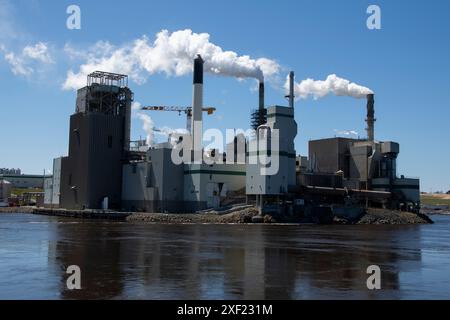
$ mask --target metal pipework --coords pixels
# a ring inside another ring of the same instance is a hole
[[[368,94],[367,97],[367,117],[366,121],[367,123],[367,127],[368,141],[373,142],[374,140],[374,124],[376,120],[374,114],[375,116],[374,105],[374,94]]]

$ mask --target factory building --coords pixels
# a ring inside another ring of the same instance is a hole
[[[171,134],[167,142],[145,147],[140,140],[136,147],[131,147],[130,133],[131,104],[134,96],[127,84],[127,76],[97,71],[88,76],[87,86],[77,91],[76,109],[70,120],[69,153],[67,157],[55,160],[53,175],[46,188],[45,205],[70,209],[108,209],[150,212],[191,212],[220,207],[238,198],[257,205],[262,213],[266,206],[278,207],[278,212],[295,211],[292,207],[306,203],[323,204],[345,203],[353,199],[353,205],[370,205],[397,208],[416,208],[420,201],[420,181],[397,176],[396,160],[400,150],[399,143],[388,141],[376,141],[374,131],[375,115],[373,94],[367,96],[367,125],[368,139],[333,138],[310,141],[308,158],[297,154],[293,143],[299,129],[295,120],[294,97],[294,72],[289,73],[289,83],[288,106],[264,106],[264,82],[260,81],[258,110],[251,112],[251,125],[255,133],[247,139],[241,134],[226,146],[226,152],[221,153],[217,150],[205,150],[202,145],[203,129],[203,112],[213,113],[214,108],[205,108],[203,104],[203,59],[198,55],[193,64],[193,98],[191,107],[146,106],[141,110],[171,111],[184,112],[187,117],[187,134]],[[177,155],[184,161],[174,161]]]
[[[103,72],[94,72],[88,76],[88,85],[77,92],[76,112],[70,117],[69,148],[69,156],[62,159],[61,168],[60,203],[61,207],[71,209],[98,209],[102,208],[121,209],[122,191],[122,165],[127,159],[130,142],[130,128],[131,106],[133,94],[127,86],[127,76]]]
[[[191,130],[189,135],[179,135],[192,143],[186,151],[194,156],[201,156],[202,162],[194,161],[177,164],[172,160],[172,153],[174,149],[174,145],[168,142],[159,144],[150,148],[146,154],[145,160],[131,162],[123,166],[122,203],[123,210],[155,212],[193,212],[209,208],[219,207],[223,199],[231,192],[235,192],[245,187],[245,164],[211,163],[203,159],[208,157],[201,146],[202,129],[203,95],[203,59],[199,56],[194,61],[193,88],[193,97],[192,112],[187,113],[192,123],[187,127]],[[216,153],[211,156],[215,159],[224,158],[223,154]]]
[[[46,178],[44,185],[44,207],[58,208],[60,205],[60,200],[61,192],[60,194],[61,186],[61,170],[62,158],[55,158],[53,161],[53,169],[52,176]]]
[[[264,196],[283,196],[288,194],[289,188],[296,185],[296,163],[297,157],[294,145],[294,140],[297,134],[297,124],[294,118],[294,100],[293,89],[294,73],[290,72],[290,84],[289,107],[277,106],[269,107],[266,112],[259,112],[266,115],[266,123],[259,124],[256,128],[256,135],[255,139],[249,141],[248,162],[246,168],[246,192],[249,197],[255,200],[257,205],[261,208],[264,206]],[[260,101],[263,96],[260,91]]]
[[[366,190],[372,191],[370,199],[371,204],[397,208],[402,205],[417,207],[420,202],[420,179],[407,178],[403,176],[397,177],[397,158],[401,148],[398,143],[390,141],[374,141],[374,97],[371,93],[367,98],[367,126],[368,139],[352,139],[339,137],[309,141],[308,170],[303,169],[297,173],[298,185],[313,187],[336,188],[359,191]],[[389,193],[390,197],[386,200],[385,193]]]

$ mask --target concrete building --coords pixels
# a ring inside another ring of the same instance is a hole
[[[191,212],[220,206],[220,201],[227,196],[229,192],[234,192],[244,188],[245,184],[245,164],[215,164],[211,165],[203,164],[174,164],[171,159],[172,149],[164,146],[150,149],[147,154],[147,161],[127,164],[123,167],[122,207],[126,210],[134,210],[152,212]]]
[[[173,107],[168,110],[186,111],[189,133],[171,135],[168,141],[148,148],[139,140],[130,148],[130,117],[133,94],[127,85],[127,76],[102,72],[95,72],[89,75],[87,86],[78,90],[75,113],[70,118],[69,155],[61,159],[55,159],[53,175],[45,184],[45,205],[70,209],[110,209],[152,212],[194,212],[205,209],[221,207],[232,196],[245,194],[250,201],[254,200],[263,213],[263,207],[270,204],[282,211],[302,211],[307,201],[310,207],[319,208],[324,204],[344,203],[356,193],[356,201],[397,208],[404,205],[416,208],[420,201],[420,180],[397,176],[396,160],[400,150],[399,143],[388,141],[375,141],[374,132],[375,119],[374,98],[372,94],[367,96],[367,125],[368,139],[333,138],[310,141],[308,158],[297,155],[294,144],[298,129],[294,116],[294,72],[289,73],[289,106],[273,106],[264,108],[264,81],[260,81],[258,110],[251,113],[251,125],[256,131],[254,136],[247,141],[244,136],[236,137],[233,143],[228,144],[224,153],[214,150],[205,150],[202,145],[203,131],[202,112],[209,109],[203,106],[203,60],[199,55],[194,61],[192,106],[187,108]],[[173,154],[182,145],[183,161],[174,161]],[[156,107],[160,111],[166,107]]]
[[[294,118],[294,93],[293,89],[294,77],[294,73],[290,72],[290,84],[289,107],[277,106],[272,106],[267,109],[267,122],[257,127],[255,139],[249,141],[248,152],[248,159],[246,167],[246,192],[247,196],[256,197],[256,204],[262,209],[264,206],[264,196],[286,196],[289,192],[289,188],[296,185],[296,167],[297,157],[294,145],[294,140],[297,134],[297,124]],[[265,95],[260,93],[260,98]]]
[[[44,179],[44,195],[43,206],[47,207],[51,207],[52,197],[53,192],[52,185],[53,179],[52,177],[48,177]]]
[[[17,168],[0,168],[0,175],[21,175],[21,169]]]
[[[58,208],[60,204],[61,170],[61,164],[63,158],[55,158],[53,161],[53,172],[52,176],[45,179],[44,190],[44,206],[47,207]]]
[[[74,209],[98,209],[108,207],[115,209],[121,209],[122,175],[122,166],[128,155],[130,140],[130,118],[133,95],[131,91],[127,86],[127,76],[103,72],[94,72],[88,76],[88,86],[78,90],[76,112],[70,117],[69,148],[69,155],[61,160],[61,192],[60,203],[63,208]]]
[[[297,133],[297,125],[294,119],[294,109],[288,107],[274,106],[268,108],[267,115],[267,123],[259,127],[257,131],[257,138],[249,142],[249,157],[246,169],[247,174],[246,179],[246,193],[249,195],[281,195],[288,192],[288,187],[296,185],[296,154],[294,146],[294,140]],[[271,161],[269,165],[265,165],[261,155],[269,155],[268,159]],[[278,147],[271,145],[276,140],[280,141]],[[278,130],[278,136],[275,136],[274,130]]]
[[[298,174],[298,181],[305,186],[313,186],[339,188],[344,188],[354,190],[364,190],[388,192],[392,195],[388,202],[383,195],[380,199],[381,205],[397,208],[402,204],[414,207],[418,206],[420,202],[420,180],[413,178],[397,177],[397,158],[400,151],[400,144],[390,141],[374,141],[374,100],[373,95],[368,95],[368,114],[367,118],[368,128],[368,139],[352,139],[339,137],[309,141],[309,169],[305,172]],[[322,180],[321,177],[329,177]]]
[[[175,165],[171,160],[171,149],[167,148],[155,148],[149,150],[147,154],[147,161],[127,164],[123,166],[122,203],[122,207],[127,210],[134,210],[152,212],[181,212],[184,210],[183,205],[183,165]]]
[[[172,159],[172,153],[174,146],[168,142],[157,145],[148,150],[145,161],[131,162],[123,166],[122,203],[122,208],[126,210],[132,210],[152,212],[191,212],[220,206],[222,199],[227,197],[228,193],[240,190],[245,187],[245,164],[229,163],[223,163],[207,164],[204,160],[205,151],[201,145],[202,130],[203,90],[203,61],[200,56],[194,60],[192,121],[190,134],[179,137],[192,142],[184,152],[191,155],[191,161],[175,164]],[[218,154],[213,159],[224,159],[224,154]],[[200,161],[195,161],[195,156],[200,157]]]

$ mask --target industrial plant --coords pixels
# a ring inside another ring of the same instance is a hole
[[[367,94],[367,139],[333,138],[310,141],[308,157],[297,155],[293,141],[299,132],[295,116],[294,71],[289,73],[288,106],[266,106],[264,99],[264,82],[260,80],[258,108],[250,113],[249,126],[254,129],[252,136],[238,134],[223,152],[216,150],[205,150],[202,146],[203,129],[202,122],[204,112],[211,115],[216,109],[203,106],[203,58],[197,55],[193,63],[193,96],[192,107],[143,106],[142,112],[155,110],[184,112],[187,119],[186,134],[172,134],[166,142],[147,147],[142,141],[131,142],[130,133],[133,93],[128,86],[128,76],[98,71],[88,75],[86,86],[77,92],[75,113],[70,117],[69,146],[68,156],[54,160],[53,174],[45,190],[45,203],[47,207],[75,210],[96,209],[132,212],[191,213],[238,204],[257,206],[261,215],[268,212],[297,216],[303,216],[329,208],[336,215],[347,209],[373,207],[417,211],[420,204],[420,180],[398,176],[396,162],[400,149],[399,143],[375,139],[375,94]],[[173,158],[174,154],[191,161],[176,162]]]

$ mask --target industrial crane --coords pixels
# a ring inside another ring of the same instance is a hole
[[[188,107],[168,106],[144,106],[140,108],[142,109],[140,110],[152,111],[161,111],[174,112],[178,112],[180,116],[182,114],[180,113],[185,113],[187,117],[187,123],[186,128],[190,133],[191,131],[192,107]],[[202,111],[207,113],[208,115],[212,115],[216,110],[216,108],[212,107],[204,107],[206,108],[202,108]]]

